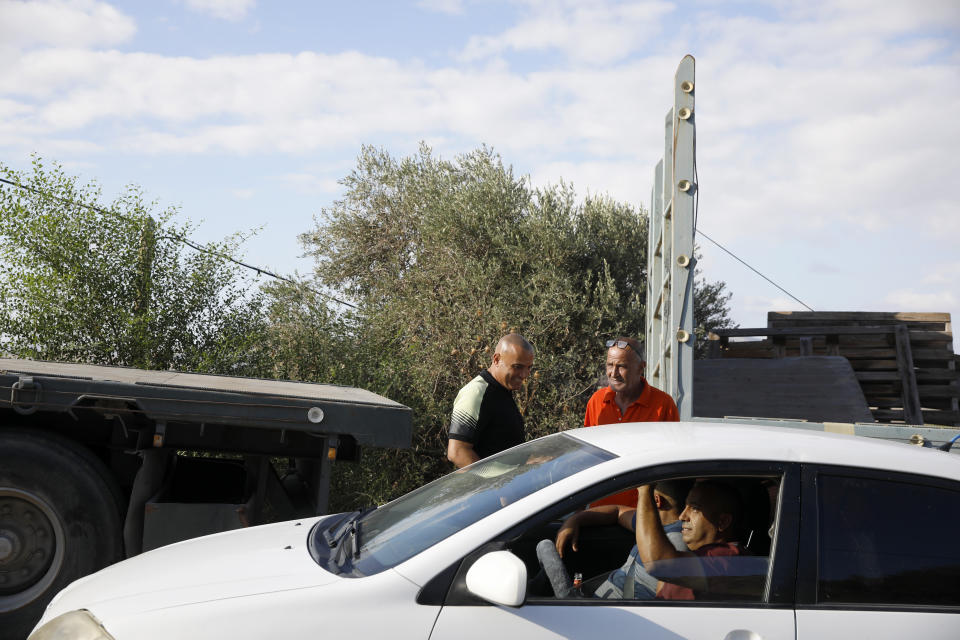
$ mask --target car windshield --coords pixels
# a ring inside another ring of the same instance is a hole
[[[341,572],[360,576],[373,574],[397,565],[447,537],[504,507],[566,477],[615,457],[616,455],[563,434],[558,434],[530,442],[477,462],[461,470],[447,475],[369,513],[360,519],[359,557],[348,558],[352,567],[340,567]]]

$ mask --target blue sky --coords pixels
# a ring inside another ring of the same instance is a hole
[[[353,168],[361,143],[383,147],[397,156],[412,153],[422,139],[446,158],[487,143],[534,185],[570,181],[581,195],[602,193],[646,207],[654,165],[663,152],[663,118],[671,102],[673,73],[684,53],[696,56],[700,228],[817,310],[946,311],[960,315],[960,255],[956,250],[960,229],[955,193],[960,132],[960,6],[955,0],[814,0],[803,2],[544,0],[380,2],[297,2],[253,0],[155,0],[149,3],[84,0],[0,1],[0,163],[24,169],[34,152],[102,185],[109,196],[131,183],[196,223],[200,242],[261,227],[247,246],[247,260],[285,273],[310,271],[296,239],[339,194],[337,182]],[[729,284],[734,319],[744,326],[764,326],[766,311],[800,309],[799,305],[708,243],[701,242],[705,275]]]

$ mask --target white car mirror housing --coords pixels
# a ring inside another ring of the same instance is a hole
[[[475,562],[467,572],[465,579],[468,591],[479,598],[495,604],[513,607],[518,607],[524,602],[526,593],[527,573],[525,563],[509,551],[494,551],[484,555]]]

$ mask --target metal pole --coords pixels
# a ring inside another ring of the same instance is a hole
[[[664,158],[656,167],[649,229],[648,262],[648,291],[646,315],[647,359],[647,376],[652,384],[671,395],[677,403],[681,420],[692,418],[693,395],[694,309],[693,290],[695,266],[694,250],[694,197],[697,187],[694,179],[695,153],[694,80],[696,74],[694,57],[687,55],[680,63],[675,78],[674,106],[666,116]]]

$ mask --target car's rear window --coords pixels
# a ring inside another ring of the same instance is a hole
[[[943,487],[890,480],[823,475],[818,479],[820,508],[818,602],[833,604],[859,604],[960,606],[960,547],[952,541],[960,528],[960,492]]]

